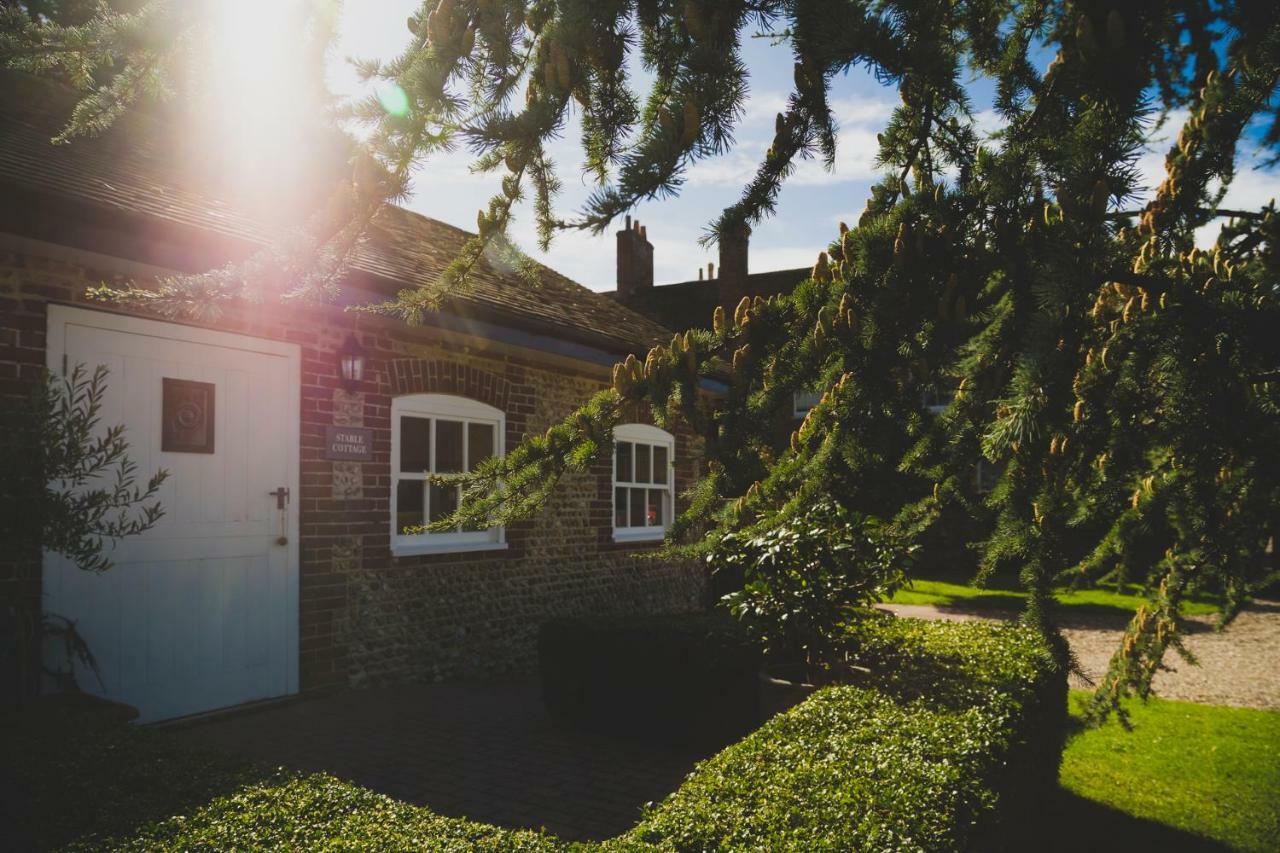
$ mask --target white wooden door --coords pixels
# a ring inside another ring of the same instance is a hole
[[[110,369],[101,425],[123,424],[140,480],[162,467],[170,472],[159,497],[166,515],[150,532],[120,541],[109,554],[116,566],[103,574],[86,573],[58,555],[46,554],[44,565],[45,611],[74,620],[97,660],[104,684],[79,667],[75,678],[83,690],[138,707],[145,723],[297,692],[298,640],[297,521],[300,352],[295,345],[88,310],[50,306],[48,350],[50,369],[59,374],[65,366],[105,364]],[[163,390],[165,377],[213,384],[213,452],[176,452],[162,450]],[[46,643],[46,666],[66,669],[65,654]],[[282,512],[270,492],[286,487],[291,498]]]

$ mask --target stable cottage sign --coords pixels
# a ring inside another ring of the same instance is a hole
[[[347,426],[325,426],[325,459],[330,460],[359,461],[371,461],[373,457],[373,429]]]

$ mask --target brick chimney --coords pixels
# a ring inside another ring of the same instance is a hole
[[[621,298],[631,297],[652,289],[654,282],[653,247],[647,240],[647,229],[640,224],[638,220],[633,223],[631,217],[627,215],[624,229],[617,232],[617,292]]]
[[[719,243],[719,273],[718,286],[720,303],[731,312],[746,293],[748,273],[748,251],[750,228],[744,224],[734,232],[725,231],[720,234]]]

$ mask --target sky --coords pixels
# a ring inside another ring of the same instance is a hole
[[[756,227],[752,235],[749,264],[752,272],[807,266],[836,234],[839,221],[855,223],[878,176],[875,166],[876,134],[886,125],[898,99],[895,89],[881,85],[863,71],[836,78],[830,97],[839,130],[839,147],[834,169],[828,172],[818,160],[803,162],[781,192],[777,214]],[[749,101],[732,150],[723,156],[694,164],[678,197],[642,203],[632,214],[644,224],[653,249],[657,284],[696,279],[699,268],[717,260],[715,246],[705,250],[697,241],[724,208],[736,200],[772,141],[775,118],[791,89],[793,59],[788,46],[745,37],[744,59],[751,72]],[[346,2],[328,68],[328,86],[341,97],[366,94],[347,61],[347,57],[387,59],[401,52],[410,37],[405,22],[420,0]],[[408,208],[468,230],[474,230],[477,212],[497,190],[500,174],[474,175],[469,171],[470,155],[464,150],[433,157],[415,176]],[[517,209],[510,235],[526,253],[593,290],[612,290],[615,286],[615,230],[597,236],[576,232],[559,233],[547,254],[537,250],[532,214],[527,205]],[[559,214],[578,212],[594,184],[583,175],[576,127],[550,147],[564,189],[557,201]],[[1261,172],[1251,169],[1252,151],[1246,151],[1224,206],[1257,208],[1280,195],[1280,171]],[[1150,151],[1139,164],[1150,188],[1162,181],[1164,153],[1186,117],[1175,115],[1153,139]],[[989,80],[972,80],[969,89],[980,128],[994,126]],[[1218,230],[1215,225],[1199,236],[1202,244],[1210,243]]]

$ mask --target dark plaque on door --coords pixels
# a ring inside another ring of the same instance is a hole
[[[162,411],[162,452],[214,453],[214,427],[214,384],[164,377],[163,382]]]

